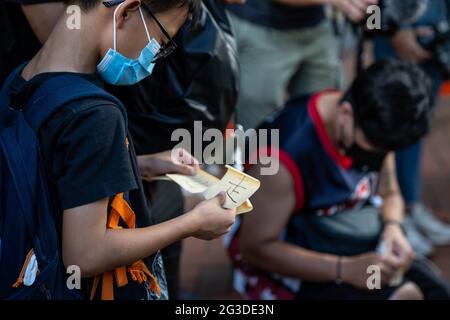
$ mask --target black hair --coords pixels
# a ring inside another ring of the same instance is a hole
[[[143,7],[148,9],[152,11],[152,13],[160,13],[166,11],[175,7],[180,7],[188,6],[190,17],[191,15],[192,20],[196,21],[200,15],[201,5],[201,0],[142,0],[143,4]],[[66,0],[70,4],[78,4],[83,11],[87,11],[94,8],[103,1],[100,0]]]
[[[378,61],[358,76],[342,100],[352,103],[356,126],[362,130],[368,140],[375,146],[386,151],[396,151],[407,147],[417,142],[429,132],[430,121],[433,98],[430,79],[420,67],[411,63],[395,59]]]

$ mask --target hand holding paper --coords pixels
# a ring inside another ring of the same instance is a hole
[[[173,180],[186,190],[192,193],[198,194],[202,194],[204,198],[208,200],[213,198],[221,192],[225,192],[227,197],[223,208],[232,209],[237,208],[237,213],[240,214],[251,211],[253,207],[248,199],[260,188],[260,181],[244,173],[237,170],[230,166],[225,166],[228,170],[222,179],[219,179],[202,170],[198,170],[197,175],[193,176],[189,176],[174,174],[167,174],[166,176]]]

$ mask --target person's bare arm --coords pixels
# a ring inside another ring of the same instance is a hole
[[[47,40],[58,20],[64,11],[66,7],[63,2],[55,2],[53,3],[49,3],[29,5],[23,5],[22,9],[31,27],[38,39],[42,44]]]
[[[120,266],[129,265],[140,259],[144,259],[161,249],[177,241],[190,236],[195,236],[208,240],[222,235],[228,231],[235,219],[235,210],[222,209],[221,205],[224,201],[224,194],[219,197],[202,203],[188,213],[170,221],[149,227],[137,229],[121,229],[115,230],[107,229],[107,216],[108,200],[104,199],[95,203],[64,211],[63,220],[63,257],[65,265],[76,265],[80,267],[83,277],[87,277],[100,274],[114,269]]]
[[[366,15],[367,8],[371,5],[377,4],[379,0],[273,0],[285,5],[292,6],[299,6],[322,5],[328,4],[335,7],[342,12],[351,20],[355,22],[361,21]]]
[[[310,251],[288,243],[280,239],[280,236],[285,229],[294,209],[296,200],[293,181],[291,176],[285,167],[281,165],[279,173],[274,176],[261,176],[257,167],[251,170],[250,174],[261,180],[261,189],[251,198],[254,206],[254,212],[250,213],[244,217],[240,234],[240,248],[244,259],[250,263],[264,270],[307,280],[320,282],[335,281],[336,275],[337,257]]]
[[[382,237],[386,242],[387,248],[387,252],[393,259],[397,260],[401,268],[405,270],[409,269],[414,257],[413,251],[401,227],[404,217],[405,206],[397,180],[395,165],[395,156],[393,152],[387,156],[383,169],[380,174],[380,180],[379,193],[383,198],[382,215],[383,219],[386,223]]]
[[[313,282],[331,282],[337,279],[339,257],[309,250],[287,243],[279,238],[285,229],[295,206],[294,185],[290,174],[284,166],[280,164],[280,172],[274,176],[260,176],[258,168],[253,169],[250,174],[257,177],[261,180],[261,189],[253,196],[252,200],[255,210],[244,217],[240,234],[240,249],[244,260],[257,267],[268,272],[272,272]],[[372,252],[353,257],[342,257],[341,279],[346,283],[367,291],[367,267],[373,265],[379,265],[382,275],[382,283],[388,283],[396,271],[397,262],[390,257],[382,257]]]
[[[404,214],[404,203],[397,180],[396,174],[395,163],[395,156],[393,152],[387,156],[384,165],[380,173],[380,181],[378,193],[383,199],[382,215],[384,220],[394,221],[403,222]]]

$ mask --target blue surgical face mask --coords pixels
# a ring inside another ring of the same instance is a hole
[[[114,49],[109,49],[104,57],[97,67],[97,72],[104,81],[112,85],[133,85],[150,76],[155,65],[152,61],[160,49],[161,47],[155,39],[151,39],[141,8],[139,8],[140,15],[149,41],[147,45],[142,51],[138,59],[130,59],[117,52],[117,38],[116,13],[122,4],[116,8],[114,15]]]

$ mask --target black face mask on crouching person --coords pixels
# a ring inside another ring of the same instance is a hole
[[[352,167],[356,169],[368,172],[376,172],[380,171],[384,163],[387,153],[383,152],[373,152],[367,151],[361,148],[358,144],[355,143],[347,150],[346,155],[352,158],[353,162]]]

